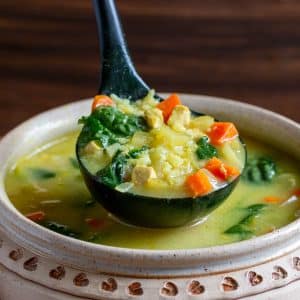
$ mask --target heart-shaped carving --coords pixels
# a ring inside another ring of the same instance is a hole
[[[298,271],[300,271],[300,258],[298,257],[293,257],[293,264],[294,268]]]
[[[195,280],[194,280],[189,284],[188,288],[188,292],[192,295],[197,295],[201,294],[205,292],[205,288],[199,281]]]
[[[86,274],[84,273],[80,273],[74,277],[73,281],[74,285],[81,287],[88,286],[89,284],[89,279],[88,279]]]
[[[286,278],[288,275],[287,271],[283,268],[279,266],[276,266],[272,269],[274,269],[274,273],[273,271],[272,276],[273,280],[278,280]]]
[[[65,273],[65,268],[62,266],[58,266],[57,268],[53,269],[49,272],[49,276],[54,279],[59,280],[63,279],[65,277],[66,271]]]
[[[222,282],[222,285],[223,289],[225,292],[229,291],[233,291],[238,289],[238,283],[234,278],[227,276],[226,278],[225,276]]]
[[[17,250],[12,250],[9,254],[9,258],[15,261],[17,261],[23,257],[23,251],[20,249],[15,249]]]
[[[31,271],[35,271],[37,268],[38,259],[37,257],[33,257],[29,259],[24,262],[23,266],[25,270]]]
[[[163,295],[172,296],[176,296],[178,293],[178,289],[176,285],[174,283],[170,282],[165,282],[162,289],[161,290],[161,294]]]
[[[142,286],[140,282],[135,282],[131,283],[128,287],[129,294],[137,296],[138,295],[143,295],[143,291]]]
[[[259,284],[263,281],[263,277],[255,272],[254,271],[250,271],[248,274],[248,278],[251,285],[254,286],[258,285]]]
[[[113,278],[108,278],[107,280],[102,282],[101,286],[102,290],[108,291],[111,292],[115,292],[113,291],[117,290],[117,283],[115,279]]]

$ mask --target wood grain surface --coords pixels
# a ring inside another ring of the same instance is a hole
[[[132,55],[138,70],[148,83],[158,91],[171,91],[206,94],[231,98],[261,106],[280,113],[300,122],[300,0],[171,0],[117,0]],[[99,63],[95,22],[91,2],[87,0],[0,0],[0,134],[3,134],[21,122],[37,113],[58,105],[94,95],[98,84]]]

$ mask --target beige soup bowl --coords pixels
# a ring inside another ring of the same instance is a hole
[[[20,214],[10,202],[4,188],[4,180],[7,169],[20,157],[42,144],[77,128],[77,119],[90,111],[90,99],[59,107],[41,114],[29,120],[7,134],[0,142],[0,300],[33,299],[149,299],[282,299],[286,297],[299,300],[300,286],[300,226],[300,219],[274,232],[249,240],[228,245],[189,250],[176,250],[162,251],[129,249],[98,245],[66,237],[46,229],[32,222]],[[300,160],[300,125],[277,114],[260,108],[235,101],[206,96],[182,94],[182,100],[194,110],[213,115],[217,118],[235,122],[243,133],[277,146],[282,147],[284,151]]]

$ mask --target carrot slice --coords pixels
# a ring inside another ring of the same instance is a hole
[[[27,218],[35,222],[39,222],[43,220],[44,220],[45,216],[45,213],[42,211],[35,211],[37,212],[33,212],[25,215]]]
[[[238,136],[238,132],[234,124],[230,122],[215,122],[211,127],[208,132],[207,131],[209,137],[212,144],[216,145],[220,145],[227,141],[229,141],[237,137]]]
[[[180,98],[179,98],[177,94],[172,94],[166,99],[158,104],[157,103],[157,108],[161,110],[163,114],[164,120],[166,122],[167,122],[172,113],[172,112],[175,107],[176,106],[181,104]]]
[[[94,98],[92,105],[92,111],[93,111],[99,106],[113,106],[114,104],[113,100],[109,97],[105,95],[96,95]]]
[[[219,159],[215,157],[214,157],[208,161],[204,167],[206,169],[212,173],[215,176],[223,180],[227,180],[231,178],[234,178],[240,174],[240,171],[235,167],[226,165]]]
[[[212,186],[207,175],[202,170],[198,170],[197,172],[187,177],[186,182],[186,183],[188,187],[192,193],[193,197],[195,197],[203,195],[208,193],[212,190]]]
[[[279,204],[279,203],[283,202],[283,199],[279,197],[275,196],[268,196],[264,198],[264,202],[275,204]]]

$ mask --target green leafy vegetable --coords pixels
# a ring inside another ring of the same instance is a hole
[[[146,121],[142,117],[134,115],[129,115],[125,114],[116,108],[114,107],[100,107],[93,112],[93,115],[99,120],[100,120],[105,127],[116,134],[125,136],[125,137],[133,135],[138,129],[143,130],[147,130]]]
[[[112,188],[113,188],[122,183],[126,173],[127,168],[129,167],[128,164],[128,160],[132,158],[134,159],[139,157],[142,153],[148,149],[148,147],[144,146],[143,147],[129,151],[128,153],[124,153],[120,151],[117,152],[113,158],[110,164],[109,164],[105,167],[99,171],[98,171],[96,175],[100,180],[102,183]]]
[[[209,140],[207,136],[202,136],[198,142],[198,147],[196,151],[196,153],[199,159],[206,159],[211,158],[215,156],[217,156],[217,149],[208,142],[208,140]]]
[[[132,136],[137,130],[146,130],[147,128],[145,119],[142,117],[134,115],[128,115],[123,113],[114,107],[110,107],[100,106],[88,117],[82,117],[79,121],[80,124],[84,124],[84,126],[79,137],[79,146],[82,147],[92,140],[99,141],[104,148],[114,143],[119,142],[120,138],[124,138]]]
[[[129,157],[134,159],[139,157],[144,151],[148,150],[148,147],[147,146],[143,146],[143,147],[130,150],[128,153],[128,155]]]
[[[263,209],[267,207],[267,205],[263,204],[255,204],[244,208],[246,212],[246,215],[236,224],[232,226],[225,231],[223,232],[226,234],[238,234],[242,240],[250,237],[254,235],[254,233],[251,229],[250,226],[253,219],[259,214],[260,214]]]
[[[255,183],[270,182],[276,174],[276,164],[271,158],[261,157],[260,158],[254,159],[248,161],[242,176],[243,179],[253,183]]]
[[[266,204],[258,203],[259,204],[254,204],[247,207],[246,208],[247,211],[249,215],[254,216],[258,214],[263,209],[267,207],[267,205]]]
[[[241,224],[236,224],[238,225],[235,225],[226,230],[224,233],[229,234],[238,234],[242,240],[250,237],[254,234],[253,233],[252,231],[247,229],[246,227]]]
[[[47,221],[42,223],[43,226],[51,230],[56,232],[70,237],[77,238],[79,237],[79,234],[76,232],[72,230],[67,226],[59,223],[50,221]]]
[[[72,157],[70,157],[69,160],[71,164],[75,169],[79,169],[79,165],[77,159],[76,159]]]
[[[112,162],[99,171],[98,171],[96,175],[100,179],[102,183],[112,188],[113,188],[118,185],[122,182],[124,177],[127,163],[128,159],[127,156],[118,151],[111,161]]]
[[[42,168],[30,168],[29,171],[30,172],[32,177],[36,180],[45,180],[50,179],[56,177],[56,173],[50,170]]]
[[[118,141],[118,137],[112,132],[103,126],[103,125],[100,120],[96,119],[94,115],[92,115],[88,117],[82,117],[79,121],[80,124],[84,124],[84,127],[83,127],[78,140],[79,146],[79,147],[83,147],[91,141],[96,140],[94,141],[99,141],[104,148]]]

